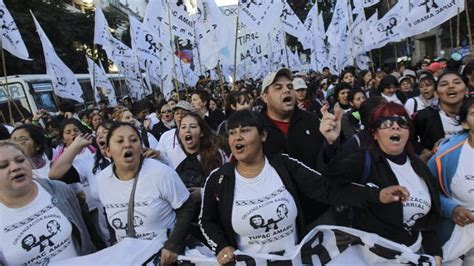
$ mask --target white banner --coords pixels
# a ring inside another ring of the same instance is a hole
[[[15,22],[14,22],[13,18],[5,5],[2,0],[0,0],[0,20],[1,26],[0,30],[1,34],[1,44],[3,48],[8,51],[12,55],[24,60],[30,60],[28,52],[18,29]]]
[[[318,226],[306,235],[299,245],[276,254],[257,254],[245,253],[237,250],[235,253],[236,265],[289,265],[392,265],[396,264],[435,265],[435,261],[432,256],[415,253],[408,247],[383,238],[375,234],[365,232],[350,228],[337,226]],[[92,254],[52,263],[52,265],[153,265],[158,262],[156,255],[163,245],[157,240],[145,240],[126,238],[113,246]],[[178,256],[177,265],[219,265],[209,249],[202,245],[186,250],[185,256]]]
[[[269,32],[272,28],[275,22],[279,18],[278,14],[282,14],[283,4],[282,0],[262,0],[258,1],[252,0],[240,0],[240,10],[239,17],[242,22],[246,25],[251,28],[255,31],[265,34]]]
[[[412,0],[410,11],[405,18],[405,22],[397,29],[400,31],[403,38],[409,37],[426,32],[440,25],[464,10],[464,0]]]
[[[43,49],[45,59],[46,69],[46,74],[50,76],[53,87],[53,90],[56,95],[63,98],[73,99],[74,100],[83,103],[84,101],[82,97],[83,92],[77,79],[74,74],[64,63],[59,57],[56,53],[53,46],[38,22],[32,12],[30,11],[35,23],[36,29],[41,41]]]

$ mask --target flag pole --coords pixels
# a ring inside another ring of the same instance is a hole
[[[459,48],[460,46],[460,10],[461,9],[457,8],[457,23],[456,28],[457,32],[456,39],[456,47]]]
[[[93,62],[93,68],[92,72],[93,77],[92,82],[92,86],[93,90],[98,92],[96,87],[95,86],[96,81],[95,83],[96,78],[95,73],[95,60],[96,58],[95,53],[96,45],[94,42],[91,53]],[[99,98],[101,98],[100,92],[99,94]],[[97,102],[96,104],[98,104]]]
[[[472,36],[469,12],[469,7],[468,2],[469,1],[465,0],[465,10],[467,23],[468,37],[469,44],[470,48],[471,56],[473,55],[474,49],[472,40]]]
[[[5,85],[4,86],[7,97],[11,123],[13,127],[14,123],[13,115],[11,106],[12,102],[15,108],[18,111],[23,121],[25,118],[23,114],[16,103],[12,98],[9,91],[8,84],[8,80],[7,75],[5,58],[4,54],[3,43],[1,39],[0,40],[0,47],[1,51],[2,63],[5,81]]]
[[[171,8],[168,2],[167,1],[168,14],[168,18],[169,34],[170,42],[169,44],[171,48],[172,54],[173,69],[173,73],[175,76],[174,83],[177,94],[179,95],[179,89],[177,77],[176,63],[175,60],[175,51],[173,43],[174,41],[174,37],[172,33],[171,24]],[[187,90],[186,93],[187,95]]]
[[[236,70],[237,60],[237,42],[238,36],[239,22],[240,6],[240,2],[239,0],[237,10],[237,14],[235,30],[234,50],[234,60],[233,79],[233,90],[235,90],[237,89],[236,84],[236,74],[237,68]]]
[[[319,7],[317,7],[316,18],[316,26],[318,34],[319,34],[320,30],[319,32],[320,27],[319,22]],[[322,67],[321,69],[318,65],[317,54],[317,50],[315,49],[314,56],[316,69],[315,70],[316,72],[320,70],[321,70],[322,73]],[[315,46],[314,48],[313,42],[314,44],[314,39],[311,40],[312,47],[314,50]],[[319,2],[315,1],[314,5],[318,5],[318,3]],[[311,51],[310,53],[310,59],[311,57]]]
[[[193,23],[194,35],[194,41],[195,45],[194,47],[197,51],[198,59],[197,57],[199,66],[201,76],[203,76],[203,73],[201,61],[201,57],[198,45],[198,38],[196,28],[196,22]]]
[[[393,44],[394,53],[395,61],[395,65],[397,71],[398,69],[398,59],[397,46],[395,41]],[[387,5],[389,11],[391,9],[390,0],[387,0]]]

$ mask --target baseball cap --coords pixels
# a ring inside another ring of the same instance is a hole
[[[435,62],[431,64],[430,65],[428,68],[429,71],[433,73],[439,70],[443,67],[441,63],[437,62]]]
[[[277,76],[281,76],[282,75],[286,76],[291,80],[293,79],[293,75],[290,69],[286,68],[282,68],[275,72],[270,72],[264,79],[262,83],[262,92],[266,92],[267,87],[269,87],[275,80]]]
[[[416,77],[416,75],[415,71],[414,71],[410,69],[405,69],[403,72],[403,76],[409,76]]]
[[[296,90],[303,89],[307,89],[307,86],[305,81],[301,78],[294,78],[292,82],[293,84],[294,89]]]
[[[176,105],[175,107],[174,105],[173,111],[174,111],[179,108],[184,109],[182,110],[193,111],[192,105],[189,102],[185,101],[179,101]]]

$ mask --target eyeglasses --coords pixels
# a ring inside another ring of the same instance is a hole
[[[172,113],[172,110],[165,110],[161,112],[162,114],[171,113]]]
[[[18,138],[14,138],[11,140],[15,143],[24,143],[32,139],[28,137],[20,137]]]
[[[377,122],[377,127],[380,129],[385,129],[390,128],[394,125],[395,121],[400,127],[405,129],[409,129],[409,119],[403,116],[383,116],[385,117],[381,117]]]

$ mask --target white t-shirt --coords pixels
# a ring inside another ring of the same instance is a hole
[[[86,197],[86,202],[88,206],[90,211],[99,207],[100,205],[99,199],[98,197],[96,175],[93,174],[93,169],[95,161],[95,157],[92,153],[88,154],[86,152],[83,156],[78,156],[73,160],[72,165],[75,169],[79,175],[81,188],[84,193]]]
[[[407,112],[410,117],[414,114],[415,110],[415,101],[417,105],[416,113],[417,112],[431,106],[437,105],[437,98],[433,97],[432,99],[424,101],[420,98],[422,96],[415,96],[417,97],[410,98],[406,101],[405,106],[405,108]]]
[[[403,219],[405,228],[408,229],[414,226],[415,222],[426,215],[429,211],[431,207],[431,197],[427,186],[424,180],[418,176],[412,167],[408,158],[404,165],[399,165],[389,160],[387,160],[400,185],[408,189],[410,196],[409,200],[403,203]]]
[[[0,240],[0,258],[4,260],[7,265],[16,265],[25,264],[29,265],[38,264],[42,265],[52,261],[58,261],[78,256],[78,253],[72,235],[72,226],[69,221],[53,203],[51,195],[40,185],[34,181],[38,189],[38,193],[33,201],[24,207],[16,208],[10,208],[0,203]]]
[[[445,138],[449,138],[455,135],[459,134],[463,132],[463,129],[461,125],[458,125],[457,119],[452,117],[450,117],[442,110],[439,111],[439,112],[443,128],[445,134]]]
[[[453,177],[451,181],[450,188],[454,199],[460,202],[461,205],[465,207],[470,208],[474,210],[474,149],[469,144],[467,140],[463,146],[461,151],[457,168]]]
[[[187,157],[185,153],[179,144],[176,134],[176,129],[174,128],[163,133],[159,141],[157,149],[161,152],[159,157],[160,161],[164,162],[174,169]]]
[[[190,194],[175,171],[167,166],[153,159],[145,159],[140,172],[134,200],[135,204],[134,209],[134,224],[137,237],[143,239],[152,239],[159,236],[165,242],[167,238],[166,233],[168,229],[172,229],[174,225],[176,216],[174,210],[180,208],[188,198]],[[126,228],[127,222],[128,204],[134,180],[123,181],[117,178],[113,172],[113,164],[103,170],[98,177],[98,189],[100,201],[105,208],[108,222],[114,230],[118,241],[126,237]]]
[[[35,177],[40,178],[49,179],[50,163],[51,163],[47,156],[44,153],[43,157],[43,161],[44,159],[46,163],[45,164],[43,167],[37,169],[33,169],[34,178]]]
[[[293,197],[286,189],[276,171],[265,157],[265,165],[262,171],[257,177],[250,179],[243,177],[235,170],[236,179],[234,193],[234,199],[232,213],[232,225],[234,230],[237,234],[236,236],[239,250],[246,252],[257,253],[267,253],[285,250],[294,246],[297,244],[297,230],[296,226],[297,208]]]

